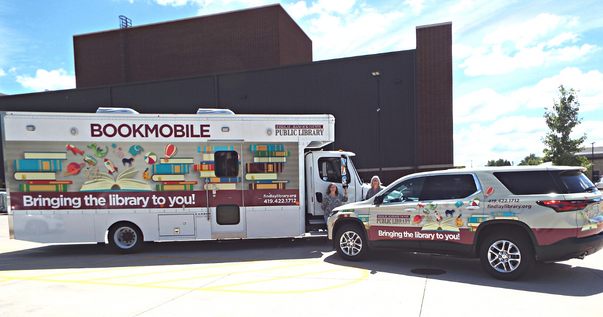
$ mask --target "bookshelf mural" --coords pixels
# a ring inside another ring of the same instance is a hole
[[[242,206],[299,205],[299,157],[297,144],[235,143],[220,142],[210,146],[188,143],[147,142],[138,144],[92,143],[36,142],[18,143],[7,142],[7,171],[18,181],[11,184],[11,203],[15,209],[98,209],[211,207],[222,203],[233,203]]]

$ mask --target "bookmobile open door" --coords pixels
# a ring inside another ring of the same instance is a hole
[[[319,147],[334,141],[334,118],[330,115],[270,116],[238,115],[157,115],[2,112],[3,144],[7,189],[10,199],[9,223],[11,238],[40,242],[108,242],[120,250],[135,249],[143,241],[286,237],[301,236],[305,231],[303,152],[307,146]]]

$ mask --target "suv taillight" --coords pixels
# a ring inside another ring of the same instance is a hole
[[[582,200],[572,201],[548,200],[546,201],[537,201],[536,203],[542,206],[548,207],[553,209],[558,212],[576,211],[585,209],[591,201],[586,201]]]

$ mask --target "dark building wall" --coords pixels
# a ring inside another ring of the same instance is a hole
[[[76,86],[80,88],[104,85],[175,78],[266,67],[312,61],[312,43],[305,33],[300,29],[280,5],[272,5],[259,8],[226,13],[102,32],[74,36],[74,48],[76,79]],[[122,55],[126,63],[122,65]]]
[[[325,149],[354,151],[357,155],[354,161],[366,182],[382,168],[382,182],[387,184],[404,175],[417,171],[453,167],[451,25],[444,24],[432,27],[417,28],[417,49],[404,51],[316,62],[310,62],[240,71],[126,84],[117,84],[94,88],[78,89],[0,97],[0,110],[7,111],[93,112],[100,106],[129,107],[143,113],[195,113],[198,108],[229,108],[237,113],[268,114],[333,114],[336,119],[336,141]],[[372,72],[380,72],[380,77],[372,77]],[[162,63],[157,68],[166,67]]]
[[[416,31],[417,45],[417,81],[419,142],[420,146],[418,153],[419,165],[427,165],[426,169],[431,169],[435,166],[441,165],[450,166],[453,161],[453,150],[452,67],[452,23],[444,23],[436,25],[417,27]]]

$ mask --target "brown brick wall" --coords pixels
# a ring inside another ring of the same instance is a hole
[[[148,25],[127,28],[127,71],[129,82],[134,82],[193,76],[275,66],[292,63],[312,62],[312,42],[284,10],[280,5],[270,5],[265,7]],[[123,83],[120,29],[108,31],[74,36],[74,48],[77,88]]]
[[[442,24],[416,28],[417,49],[417,91],[418,113],[418,166],[433,165],[444,165],[453,166],[453,146],[452,63],[452,24],[447,22]]]

